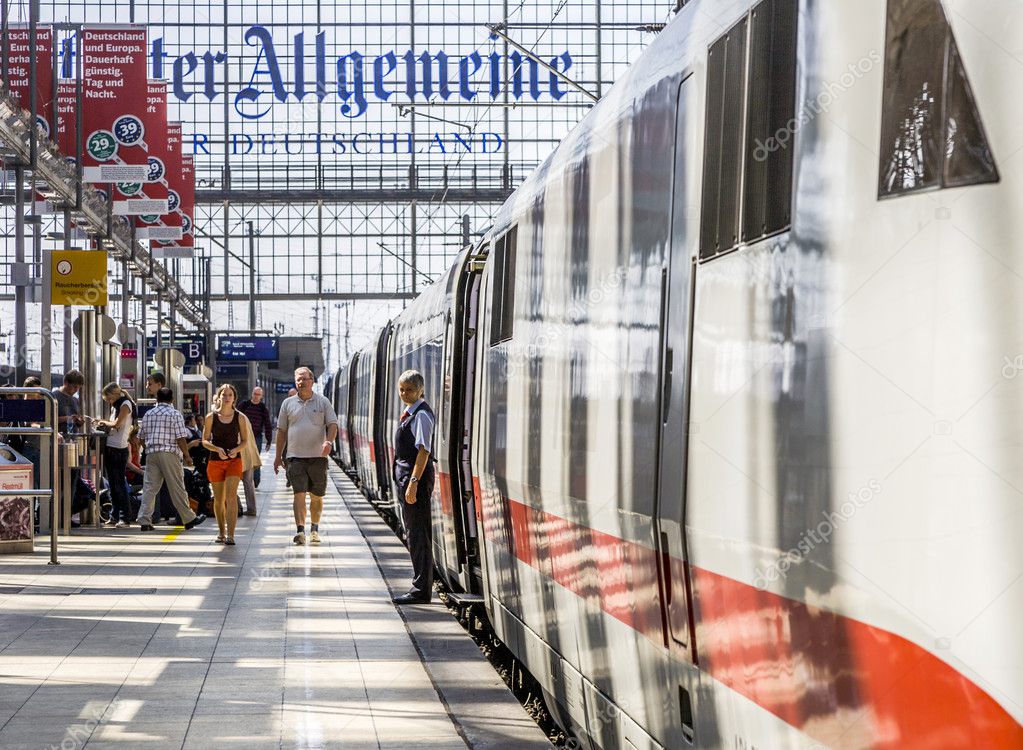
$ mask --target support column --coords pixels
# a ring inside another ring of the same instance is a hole
[[[34,251],[34,260],[36,261],[41,288],[40,335],[41,358],[40,365],[40,378],[42,387],[52,389],[51,375],[52,371],[52,330],[50,284],[50,251],[43,248],[41,219],[41,215],[34,215],[33,231]]]
[[[73,319],[71,306],[64,305],[63,310],[63,369],[65,373],[74,368],[73,359],[73,334],[72,329]],[[65,204],[63,215],[64,237],[64,249],[70,249],[72,227],[70,207]]]
[[[418,263],[417,252],[418,248],[417,223],[417,201],[413,200],[410,207],[410,215],[411,219],[410,236],[411,266],[411,291],[413,295],[417,294],[418,278]]]
[[[131,296],[131,278],[129,272],[128,263],[127,259],[123,259],[121,264],[122,280],[121,313],[121,322],[125,331],[129,324],[129,308]],[[135,243],[133,229],[132,234],[132,242],[133,248]]]
[[[15,166],[15,264],[21,277],[15,287],[15,353],[15,386],[21,386],[26,376],[27,342],[27,303],[26,296],[28,276],[26,264],[25,241],[25,222],[24,179],[25,171],[23,166]]]
[[[147,306],[147,299],[145,277],[140,280],[141,311],[140,318],[140,326],[142,333],[142,340],[139,346],[138,356],[142,359],[142,365],[140,371],[148,373],[148,346],[147,339],[148,335],[147,320],[148,315]],[[139,383],[136,389],[138,394],[142,394],[144,387],[144,383]]]
[[[256,279],[255,266],[255,247],[254,224],[251,220],[247,222],[249,246],[249,272],[248,276],[249,296],[249,304],[248,317],[250,335],[256,331],[256,313],[255,290]],[[249,394],[255,388],[257,376],[257,362],[248,362],[248,384]]]
[[[596,95],[598,99],[602,98],[603,80],[603,74],[602,67],[603,63],[602,46],[602,0],[595,0],[596,43]]]

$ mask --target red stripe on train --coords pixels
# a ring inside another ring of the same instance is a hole
[[[436,474],[440,498],[440,504],[443,514],[447,516],[453,516],[453,505],[451,487],[451,475],[438,470]]]
[[[889,631],[692,566],[691,571],[697,615],[696,645],[701,668],[732,689],[818,741],[836,747],[915,748],[985,748],[1011,750],[1023,749],[1023,727],[980,687],[929,651]],[[474,489],[487,540],[503,544],[526,564],[657,643],[663,645],[655,550],[576,523],[504,497],[500,509],[486,502],[478,478],[474,476]]]

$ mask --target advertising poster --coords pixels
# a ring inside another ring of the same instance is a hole
[[[150,79],[147,83],[147,97],[141,122],[148,150],[147,159],[149,170],[147,182],[119,182],[114,187],[113,214],[122,216],[161,215],[168,211],[168,196],[167,169],[164,157],[167,149],[167,86],[165,81]]]
[[[57,124],[58,128],[56,144],[61,153],[65,155],[69,162],[74,163],[76,155],[76,122],[77,100],[76,83],[72,81],[59,81],[57,97],[58,113]]]
[[[81,33],[81,73],[83,84],[83,164],[85,181],[93,183],[145,183],[151,181],[144,118],[148,91],[147,60],[147,33],[145,28],[130,26],[85,27]]]
[[[165,212],[139,215],[136,219],[136,237],[141,240],[180,240],[182,236],[182,219],[180,211],[180,200],[177,181],[182,171],[182,130],[180,122],[168,122],[162,155],[154,150],[153,155],[160,157],[164,169],[163,179],[168,198],[168,204]]]
[[[193,223],[195,199],[195,182],[194,159],[191,155],[183,155],[181,159],[181,168],[178,180],[171,179],[171,202],[175,203],[175,195],[179,206],[177,212],[180,216],[182,235],[181,239],[168,241],[153,241],[152,246],[154,258],[189,258],[194,256],[194,232]]]
[[[59,81],[57,92],[57,130],[55,143],[68,162],[72,164],[76,164],[75,155],[76,122],[77,98],[76,85],[74,81]],[[34,210],[38,213],[54,213],[57,209],[50,201],[46,200],[42,193],[36,191]]]
[[[53,35],[51,27],[37,26],[36,41],[36,61],[37,123],[45,137],[50,137],[52,116],[53,78],[54,74],[52,56]],[[26,24],[10,27],[9,34],[9,65],[8,69],[11,96],[26,112],[30,107],[29,87],[30,71],[30,39],[29,28]]]

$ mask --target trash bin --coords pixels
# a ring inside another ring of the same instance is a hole
[[[29,497],[7,497],[0,497],[0,554],[33,552],[33,499]],[[0,444],[0,490],[33,490],[33,463],[6,444]]]

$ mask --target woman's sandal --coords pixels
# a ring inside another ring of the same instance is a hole
[[[218,535],[215,541],[218,543],[225,544],[226,542],[226,537],[222,535]]]
[[[233,537],[226,537],[225,542],[226,545],[236,545],[235,541]]]

